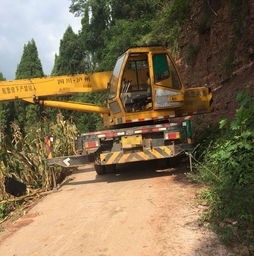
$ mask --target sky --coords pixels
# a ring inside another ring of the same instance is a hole
[[[58,53],[60,41],[68,25],[70,24],[76,34],[81,28],[80,21],[80,17],[76,17],[71,13],[69,12],[70,0],[0,0],[0,73],[1,71],[7,80],[15,79],[15,73],[23,52],[24,44],[27,44],[31,39],[35,40],[42,65],[45,74],[48,75],[51,73],[54,63],[54,59],[55,53]]]

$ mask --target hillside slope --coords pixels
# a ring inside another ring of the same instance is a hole
[[[222,1],[208,0],[195,0],[192,9],[192,14],[190,19],[184,26],[178,41],[181,57],[178,61],[185,83],[187,87],[195,87],[204,84],[212,88],[214,95],[214,102],[215,112],[212,116],[231,116],[237,105],[235,101],[236,94],[243,89],[247,88],[254,89],[254,2],[251,0]]]

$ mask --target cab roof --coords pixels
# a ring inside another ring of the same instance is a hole
[[[130,48],[129,49],[124,52],[126,53],[140,53],[157,52],[167,52],[167,49],[165,47],[161,46],[144,46],[140,47],[136,47]]]

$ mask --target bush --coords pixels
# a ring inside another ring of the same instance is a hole
[[[254,238],[254,163],[253,159],[254,153],[254,98],[243,92],[238,95],[237,99],[240,103],[240,108],[236,111],[234,120],[231,122],[225,119],[220,122],[220,129],[221,133],[218,134],[217,138],[210,142],[210,146],[206,149],[197,166],[197,174],[191,176],[195,179],[209,186],[209,189],[203,193],[203,198],[209,202],[210,210],[207,216],[209,220],[216,224],[223,223],[230,219],[237,223],[237,233],[235,228],[228,237],[240,240],[246,243]],[[228,228],[227,233],[231,230]]]
[[[155,44],[159,44],[167,42],[170,49],[173,54],[177,55],[178,51],[178,44],[177,40],[182,29],[182,24],[186,22],[191,15],[191,5],[190,1],[184,0],[173,0],[171,1],[161,1],[161,5],[158,6],[159,9],[153,19],[150,23],[151,28],[151,32],[146,33],[140,41],[141,45],[142,43]]]

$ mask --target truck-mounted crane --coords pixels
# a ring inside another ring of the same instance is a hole
[[[48,164],[56,164],[66,167],[78,166],[93,160],[97,174],[103,174],[114,169],[116,165],[129,162],[144,161],[174,157],[191,148],[192,144],[190,120],[174,121],[175,118],[210,112],[212,108],[212,93],[208,87],[185,88],[175,63],[168,51],[163,47],[146,47],[130,48],[117,59],[113,72],[102,72],[64,76],[5,81],[0,81],[0,102],[20,100],[35,104],[73,110],[99,113],[103,117],[104,129],[87,133],[81,133],[77,140],[77,149],[78,155],[72,156],[66,156],[48,159]],[[107,106],[99,106],[88,103],[73,102],[50,100],[46,98],[49,96],[69,95],[76,93],[97,92],[99,91],[108,91]]]

